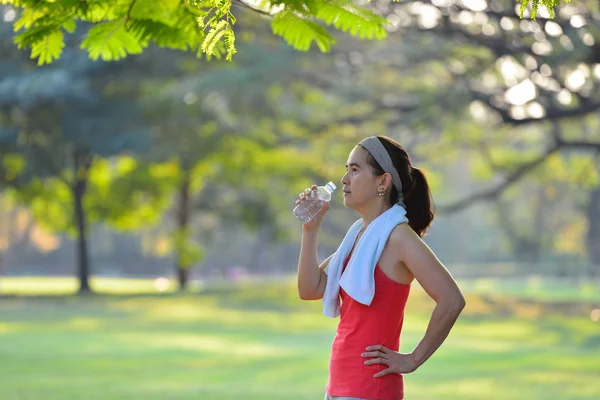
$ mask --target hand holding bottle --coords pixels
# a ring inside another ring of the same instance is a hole
[[[323,187],[318,187],[314,184],[311,188],[307,188],[304,192],[300,193],[299,198],[296,202],[296,206],[294,210],[295,216],[304,223],[303,228],[305,230],[314,230],[319,228],[324,215],[329,208],[329,202],[331,198],[331,194],[335,189],[335,185],[331,182]]]

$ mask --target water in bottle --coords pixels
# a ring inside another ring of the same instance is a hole
[[[333,182],[329,182],[324,186],[320,186],[314,191],[311,190],[310,194],[303,199],[293,210],[295,216],[304,223],[308,222],[321,211],[325,204],[331,200],[331,196],[336,187]]]

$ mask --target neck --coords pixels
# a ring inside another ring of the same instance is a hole
[[[360,210],[359,212],[363,221],[364,225],[363,231],[367,229],[368,226],[380,215],[391,208],[388,204],[382,201],[377,204],[367,208],[364,210]]]

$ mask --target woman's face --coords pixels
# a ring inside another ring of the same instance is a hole
[[[382,180],[381,177],[374,176],[371,166],[367,163],[367,151],[360,146],[356,146],[349,155],[346,166],[346,174],[342,177],[341,182],[343,186],[344,205],[349,208],[358,209],[378,198],[378,188]]]

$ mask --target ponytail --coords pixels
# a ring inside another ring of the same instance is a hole
[[[427,229],[433,220],[434,216],[433,204],[429,186],[426,177],[422,170],[412,167],[410,157],[404,148],[399,144],[390,138],[383,136],[377,136],[390,156],[393,164],[399,175],[402,184],[403,196],[410,227],[422,238],[425,234]],[[374,158],[367,152],[369,165],[371,166],[375,175],[383,175],[385,172]],[[391,196],[388,197],[389,205],[392,206],[398,202],[399,196],[396,187],[392,186],[391,191]]]
[[[405,202],[409,224],[414,231],[420,236],[424,236],[427,229],[430,225],[434,217],[434,212],[432,208],[432,204],[431,195],[428,183],[424,173],[421,169],[410,167],[410,175],[412,179],[412,187],[409,191],[405,191]]]

